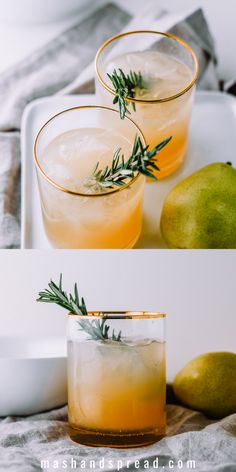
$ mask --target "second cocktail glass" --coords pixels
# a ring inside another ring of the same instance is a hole
[[[34,151],[45,231],[51,244],[57,248],[132,248],[140,235],[142,224],[142,208],[145,177],[139,173],[124,186],[98,190],[89,185],[89,179],[98,163],[100,168],[104,169],[111,164],[114,153],[120,148],[125,157],[129,158],[136,135],[145,143],[142,133],[130,118],[121,121],[117,111],[105,107],[91,106],[82,106],[61,112],[49,120],[38,133],[35,143]]]
[[[195,54],[189,45],[174,35],[155,31],[133,31],[120,34],[111,38],[102,45],[97,54],[95,62],[97,79],[96,84],[97,95],[100,102],[106,105],[111,105],[116,94],[115,86],[108,75],[112,76],[114,72],[120,75],[120,68],[126,76],[133,73],[141,74],[143,87],[135,87],[133,97],[128,96],[126,101],[130,115],[143,132],[147,143],[152,147],[172,135],[172,140],[158,157],[158,165],[161,169],[157,176],[163,178],[174,172],[183,162],[187,148],[189,123],[192,109],[194,85],[198,74],[198,63]],[[118,101],[114,106],[118,109]]]

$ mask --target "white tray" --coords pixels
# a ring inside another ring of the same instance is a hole
[[[234,97],[223,93],[215,92],[197,92],[190,129],[190,143],[185,164],[172,176],[160,182],[146,184],[144,203],[144,222],[141,236],[135,248],[167,248],[160,234],[159,225],[160,215],[164,199],[171,188],[185,177],[191,174],[198,169],[212,162],[220,161],[225,162],[229,161],[236,166],[236,101]],[[21,247],[32,249],[50,249],[51,247],[44,232],[37,184],[33,158],[33,145],[36,134],[45,121],[55,114],[67,108],[87,104],[95,104],[97,99],[92,95],[86,95],[74,96],[67,96],[47,97],[35,101],[26,107],[22,121],[22,228]]]

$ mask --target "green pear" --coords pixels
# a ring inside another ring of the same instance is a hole
[[[213,163],[201,169],[185,179],[174,187],[167,196],[163,208],[161,218],[161,230],[164,238],[169,247],[184,249],[211,248],[215,249],[228,248],[236,248],[236,169],[229,164],[221,163]]]
[[[174,380],[173,387],[175,395],[180,402],[185,406],[200,411],[213,418],[222,418],[231,414],[236,413],[236,354],[228,352],[211,352],[200,356],[192,360],[177,374]]]

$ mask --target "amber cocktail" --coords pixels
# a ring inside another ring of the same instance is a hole
[[[110,339],[106,341],[92,339],[80,328],[77,315],[69,315],[68,349],[68,409],[71,438],[79,443],[96,446],[125,447],[133,447],[153,443],[165,435],[166,416],[165,409],[166,380],[165,367],[165,315],[160,313],[128,312],[126,313],[90,313],[82,320],[105,322],[109,326],[110,332],[121,333],[120,341]]]
[[[138,127],[128,118],[120,120],[118,112],[105,107],[85,106],[63,111],[48,121],[39,132],[35,144],[35,161],[37,172],[43,218],[45,230],[49,240],[55,248],[129,248],[133,247],[141,232],[142,220],[142,208],[144,188],[144,178],[142,174],[137,174],[121,187],[107,188],[97,188],[91,185],[90,179],[98,163],[100,169],[110,167],[115,152],[120,148],[126,160],[130,155],[136,135],[145,142],[142,134]]]
[[[128,108],[130,115],[143,132],[147,143],[152,147],[157,143],[172,135],[171,143],[158,156],[158,163],[161,171],[157,176],[162,178],[174,172],[182,163],[186,153],[188,138],[188,132],[193,100],[194,85],[197,79],[198,67],[196,56],[188,44],[171,34],[152,31],[134,31],[117,35],[104,43],[99,50],[96,57],[96,69],[97,81],[96,85],[97,95],[100,102],[111,106],[115,95],[114,86],[107,74],[112,75],[115,70],[119,73],[119,68],[127,75],[132,71],[142,76],[144,87],[135,89],[135,96],[127,98]],[[118,110],[118,102],[114,106]]]

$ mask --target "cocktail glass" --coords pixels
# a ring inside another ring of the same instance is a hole
[[[153,443],[165,435],[166,415],[165,411],[166,397],[165,349],[165,315],[161,313],[137,312],[91,312],[86,316],[69,315],[68,330],[68,399],[69,433],[72,439],[76,442],[92,446],[129,447],[141,446]],[[94,340],[82,329],[79,323],[82,319],[87,322],[94,323],[105,323],[109,328],[109,335],[121,333],[121,340]]]
[[[145,145],[143,134],[130,118],[121,121],[117,111],[105,107],[91,106],[83,106],[63,111],[52,118],[40,129],[35,142],[34,152],[40,195],[44,226],[48,239],[55,248],[132,248],[140,235],[142,223],[142,206],[145,180],[142,174],[138,174],[123,186],[110,189],[96,190],[88,185],[89,178],[93,173],[97,163],[101,169],[111,164],[114,153],[120,147],[126,158],[130,156],[135,137],[139,136]]]
[[[188,44],[172,34],[146,30],[144,31],[133,31],[120,34],[109,39],[101,46],[96,56],[95,64],[96,68],[96,90],[99,102],[111,106],[115,95],[114,87],[107,74],[111,74],[120,69],[127,75],[131,71],[142,74],[145,87],[143,90],[136,89],[135,98],[127,97],[128,108],[130,115],[143,132],[147,143],[151,148],[166,138],[172,135],[172,139],[157,157],[160,170],[157,175],[158,178],[163,178],[173,173],[183,163],[186,152],[188,140],[188,132],[194,94],[194,85],[197,79],[198,71],[198,62],[195,54]],[[118,110],[118,104],[114,105]]]

